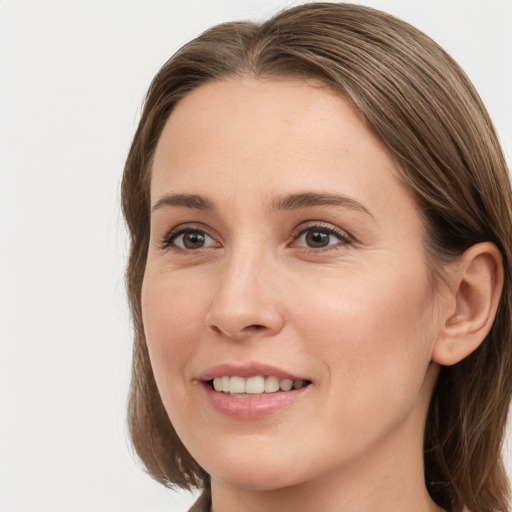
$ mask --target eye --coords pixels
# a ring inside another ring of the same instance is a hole
[[[194,250],[220,246],[217,242],[203,230],[192,228],[182,228],[169,234],[163,241],[163,248],[170,248],[174,247],[183,250]]]
[[[297,237],[293,245],[300,247],[306,247],[310,249],[325,249],[336,246],[349,244],[351,241],[347,234],[331,226],[320,226],[316,225],[305,228],[301,231]]]

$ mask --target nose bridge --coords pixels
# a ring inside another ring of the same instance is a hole
[[[261,334],[272,334],[278,332],[282,326],[282,318],[273,283],[273,279],[276,268],[268,249],[262,244],[246,241],[241,241],[232,247],[228,254],[221,274],[208,319],[209,326],[215,330],[233,339],[237,339],[253,335],[257,332]]]

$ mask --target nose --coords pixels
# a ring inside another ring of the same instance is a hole
[[[250,251],[239,251],[232,254],[219,274],[218,286],[207,319],[208,328],[218,335],[234,340],[240,341],[255,337],[265,337],[274,335],[281,331],[284,324],[283,305],[278,297],[278,289],[277,284],[279,271],[276,264],[272,263],[267,255],[262,250],[257,254],[250,254]]]

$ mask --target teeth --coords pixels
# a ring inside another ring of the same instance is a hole
[[[296,380],[294,381],[293,382],[293,388],[295,389],[299,389],[303,387],[304,387],[305,383],[303,380]]]
[[[230,388],[230,378],[226,376],[221,378],[221,387],[220,391],[227,392],[229,392]]]
[[[213,386],[215,391],[239,395],[270,393],[280,391],[289,391],[293,389],[299,389],[305,386],[307,382],[303,380],[279,379],[274,376],[254,376],[247,379],[237,376],[225,376],[223,377],[217,377],[213,379]]]
[[[265,387],[264,391],[267,393],[271,393],[276,392],[280,389],[279,383],[279,379],[274,376],[270,376],[265,379]]]
[[[293,385],[293,381],[289,379],[284,379],[280,381],[280,388],[284,391],[289,391],[292,389]]]
[[[230,393],[238,394],[242,394],[245,393],[245,379],[241,377],[235,376],[230,377],[229,388]]]
[[[264,377],[260,376],[256,376],[247,379],[245,383],[245,393],[252,394],[262,394],[265,390],[265,381]]]

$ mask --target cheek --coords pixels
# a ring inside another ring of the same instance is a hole
[[[195,288],[202,288],[204,298],[204,288],[196,283],[184,283],[184,280],[176,280],[162,274],[148,271],[145,276],[142,289],[142,310],[144,330],[152,367],[158,387],[166,405],[168,400],[172,400],[172,395],[180,395],[185,392],[183,385],[187,376],[186,372],[187,366],[197,350],[199,335],[204,325],[204,304],[201,300],[201,296]]]
[[[312,358],[321,355],[331,387],[333,401],[363,410],[362,414],[371,415],[382,412],[382,408],[410,408],[421,389],[428,368],[435,335],[435,323],[432,291],[425,273],[415,273],[415,281],[410,281],[403,275],[397,275],[396,270],[393,274],[382,274],[383,278],[375,279],[369,275],[346,278],[343,287],[338,286],[323,290],[302,306],[304,312],[302,325],[297,328],[308,341]],[[408,282],[414,282],[414,286],[403,286]]]

